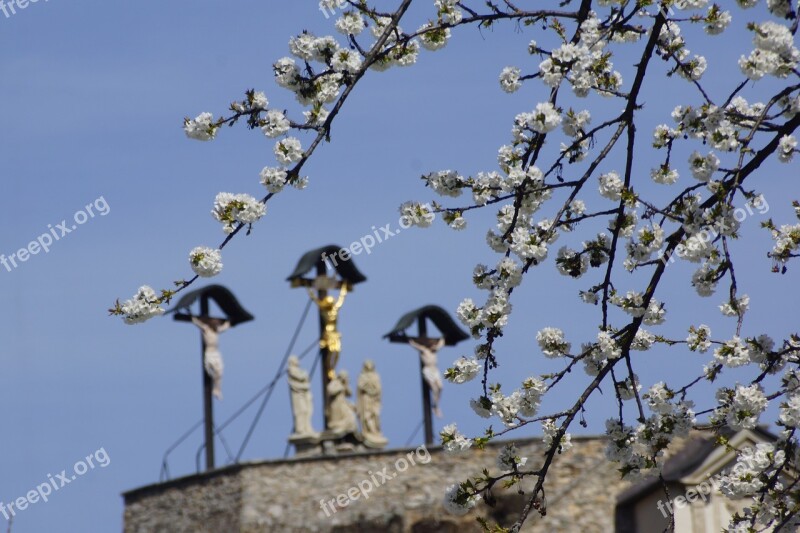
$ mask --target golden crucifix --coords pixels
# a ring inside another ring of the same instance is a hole
[[[311,287],[307,287],[308,292],[311,299],[319,307],[321,316],[323,323],[323,329],[320,340],[320,348],[326,351],[328,360],[326,365],[328,369],[328,379],[333,380],[335,376],[335,367],[338,361],[341,350],[341,335],[337,328],[338,313],[344,302],[345,297],[348,291],[348,285],[345,281],[342,285],[337,299],[329,295],[319,298],[315,295]]]

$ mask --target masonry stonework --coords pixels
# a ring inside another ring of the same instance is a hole
[[[494,508],[482,503],[464,518],[448,514],[441,505],[445,488],[487,468],[492,473],[497,473],[496,458],[504,443],[491,443],[482,451],[471,450],[459,455],[446,454],[441,448],[414,448],[358,454],[245,463],[134,490],[125,494],[125,533],[259,533],[276,532],[387,533],[478,532],[477,515],[508,527],[516,520],[529,494],[534,480],[527,480],[521,485],[526,494],[518,494],[518,488],[495,490]],[[545,518],[532,511],[522,532],[613,532],[616,496],[627,487],[612,464],[603,457],[604,442],[601,438],[573,437],[574,447],[554,460],[546,485],[547,511]],[[535,469],[542,464],[544,450],[540,439],[516,440],[520,455],[528,457],[527,469]]]

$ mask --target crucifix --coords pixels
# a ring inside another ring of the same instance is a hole
[[[402,317],[392,331],[384,336],[392,342],[408,344],[418,351],[420,359],[420,366],[425,443],[429,445],[433,443],[433,422],[432,413],[441,418],[440,400],[443,384],[437,361],[437,353],[444,345],[454,345],[468,337],[467,333],[460,329],[443,308],[432,305],[428,305],[408,313]],[[427,321],[429,318],[443,335],[440,337],[428,337]],[[412,326],[416,322],[417,326],[417,335],[412,337],[407,335],[405,330]]]
[[[231,327],[253,319],[252,315],[246,311],[227,288],[219,285],[213,285],[186,293],[169,313],[175,312],[174,319],[178,321],[191,322],[201,330],[204,420],[204,432],[206,456],[206,467],[209,471],[215,467],[213,409],[213,397],[222,400],[221,384],[223,371],[223,363],[219,348],[219,335]],[[226,316],[221,318],[211,316],[209,303],[213,300]],[[199,299],[199,313],[193,314],[189,308]]]
[[[346,297],[353,289],[354,284],[366,281],[366,277],[359,272],[346,250],[335,245],[329,245],[308,252],[301,257],[294,271],[287,279],[293,287],[305,287],[311,300],[318,306],[320,327],[319,340],[319,355],[322,366],[322,390],[324,427],[329,430],[330,420],[330,409],[329,384],[336,380],[336,368],[341,352],[341,334],[338,328],[339,312],[343,305]],[[328,260],[333,267],[334,275],[328,276]],[[328,292],[339,290],[339,294],[335,297]],[[305,276],[313,271],[317,274],[313,278]]]

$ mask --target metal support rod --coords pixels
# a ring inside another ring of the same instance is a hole
[[[330,360],[328,350],[320,347],[319,354],[321,365],[321,372],[323,416],[323,427],[329,430],[329,400],[327,392],[327,388],[329,383]],[[317,263],[317,277],[323,276],[327,276],[327,269],[324,258]],[[325,334],[325,325],[326,321],[321,308],[319,310],[320,338],[321,340]],[[327,295],[327,290],[319,288],[317,297],[321,302]]]
[[[213,399],[212,395],[213,383],[212,377],[208,373],[205,368],[205,356],[206,346],[201,334],[202,353],[201,356],[201,365],[203,377],[204,426],[206,457],[206,470],[213,470],[215,466],[214,441],[213,406]],[[200,300],[200,313],[201,317],[209,317],[209,306],[208,297],[203,296]]]
[[[420,357],[420,364],[422,388],[422,396],[425,436],[425,441],[426,445],[433,445],[433,426],[431,400],[431,392],[430,387],[427,382],[424,375],[424,365]],[[421,315],[418,319],[418,335],[420,339],[420,343],[426,342],[427,336],[426,320]]]

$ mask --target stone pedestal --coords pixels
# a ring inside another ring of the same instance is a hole
[[[293,445],[295,449],[295,456],[299,458],[304,457],[311,457],[319,455],[320,441],[319,434],[309,434],[305,435],[295,434],[291,434],[288,439],[289,443]]]
[[[287,441],[295,447],[295,457],[299,458],[321,456],[333,456],[346,453],[357,453],[383,449],[389,442],[385,439],[381,440],[367,439],[360,433],[355,432],[327,430],[321,433],[309,435],[302,435],[292,434]]]

